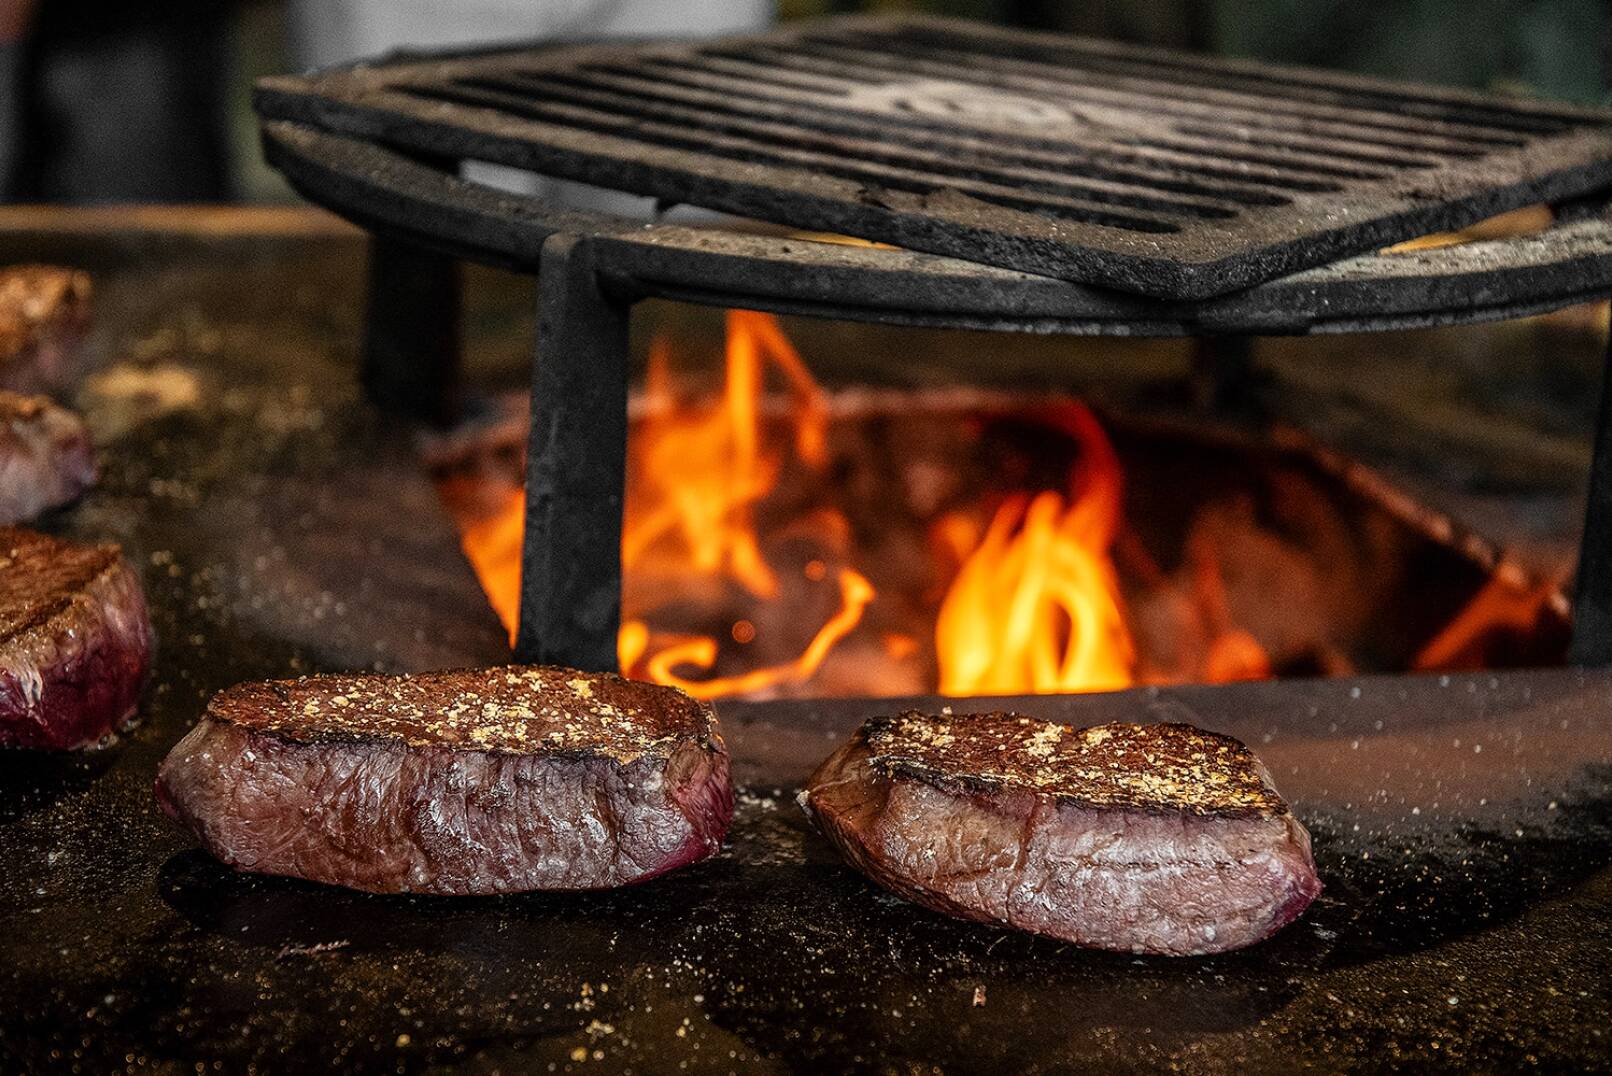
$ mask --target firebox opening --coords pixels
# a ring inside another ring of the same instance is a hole
[[[1503,561],[1494,550],[1347,461],[1290,432],[1253,436],[1208,426],[1100,412],[1067,394],[954,389],[823,389],[772,316],[729,311],[722,362],[656,334],[641,388],[631,400],[620,660],[622,671],[709,697],[971,695],[1112,690],[1133,685],[1560,663],[1569,633],[1568,608],[1559,588]],[[520,448],[525,416],[519,416],[440,472],[440,487],[494,608],[513,633],[518,600],[523,506]]]

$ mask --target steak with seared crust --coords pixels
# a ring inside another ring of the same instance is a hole
[[[115,546],[78,544],[18,528],[0,528],[0,747],[67,749],[96,745],[133,719],[151,659],[153,639],[140,582]]]
[[[710,707],[672,688],[561,668],[509,667],[400,676],[327,676],[240,685],[215,696],[199,724],[176,745],[160,767],[156,793],[165,810],[193,831],[211,854],[241,870],[291,876],[371,891],[470,895],[525,891],[601,889],[643,881],[716,853],[728,829],[734,803],[727,754]]]
[[[40,396],[27,396],[0,390],[0,526],[28,521],[47,510],[74,502],[95,482],[96,470],[90,438],[84,423],[77,415]]]
[[[1182,724],[1109,724],[1081,730],[1005,713],[933,716],[913,712],[870,720],[813,774],[799,799],[821,829],[853,864],[885,887],[919,904],[953,916],[1006,925],[1092,947],[1135,953],[1198,955],[1234,949],[1266,938],[1298,916],[1320,891],[1307,834],[1274,789],[1265,768],[1241,742]]]

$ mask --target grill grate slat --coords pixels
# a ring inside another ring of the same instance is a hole
[[[685,123],[699,130],[842,153],[850,150],[867,159],[897,166],[920,167],[940,176],[1020,185],[1024,188],[1191,216],[1231,216],[1239,205],[1285,205],[1287,199],[1244,186],[1197,184],[1162,173],[1100,173],[1075,159],[1053,157],[1011,159],[983,141],[950,140],[951,156],[899,139],[872,141],[854,127],[791,118],[779,123],[780,114],[759,119],[733,107],[716,95],[690,95],[628,79],[598,75],[590,69],[579,75],[555,76],[547,80],[521,76],[464,83],[533,99],[612,109],[623,118]],[[1160,190],[1190,198],[1172,203],[1156,197]]]
[[[1438,159],[1430,154],[1433,146],[1423,146],[1419,152],[1357,137],[1339,138],[1311,137],[1308,129],[1296,128],[1285,138],[1254,134],[1238,123],[1213,119],[1214,112],[1175,103],[1149,103],[1134,95],[1106,93],[1073,95],[1064,84],[1035,79],[969,73],[971,84],[1012,93],[1022,93],[1069,106],[1076,115],[1091,114],[1104,121],[1110,108],[1121,112],[1124,118],[1167,132],[1182,131],[1213,139],[1313,155],[1319,158],[1397,168],[1421,168],[1437,166]],[[893,81],[905,76],[908,80],[948,78],[957,72],[953,64],[920,62],[902,63],[886,60],[876,53],[851,50],[826,50],[822,53],[779,50],[768,52],[769,60],[788,65],[819,63],[826,70],[848,65],[879,70]],[[1461,157],[1482,156],[1482,152],[1463,146],[1446,154]],[[1252,125],[1267,130],[1266,123]],[[1181,121],[1190,118],[1196,122],[1189,124]]]
[[[1190,115],[1237,116],[1237,122],[1275,128],[1285,121],[1301,124],[1301,128],[1395,148],[1435,146],[1447,151],[1477,152],[1522,145],[1527,139],[1516,132],[1497,132],[1492,126],[1298,101],[1274,101],[1239,86],[1173,81],[1150,76],[1062,70],[1027,62],[984,63],[980,57],[947,48],[880,53],[875,45],[813,40],[800,48],[809,54],[840,58],[857,67],[880,61],[895,69],[924,67],[955,71],[959,65],[968,65],[977,79],[984,70],[995,80],[1012,81],[1031,89],[1066,95],[1070,100],[1135,102],[1140,95],[1159,100],[1159,110],[1184,110]]]
[[[433,159],[482,159],[710,208],[1173,299],[1197,299],[1535,201],[1572,197],[1612,184],[1612,113],[1185,55],[931,19],[850,18],[807,24],[761,36],[695,44],[577,46],[355,68],[304,79],[305,91],[270,101],[281,118],[326,124]]]
[[[1164,155],[1187,162],[1185,166],[1197,174],[1214,175],[1229,161],[1238,161],[1257,168],[1268,169],[1267,174],[1298,189],[1307,189],[1300,184],[1315,182],[1323,184],[1312,189],[1330,191],[1339,189],[1331,180],[1379,179],[1391,176],[1393,170],[1341,165],[1293,155],[1275,157],[1236,151],[1220,143],[1207,144],[1189,140],[1176,145],[1137,138],[1122,143],[1090,137],[1082,139],[1072,135],[1059,139],[1051,134],[1018,133],[1012,143],[1057,152],[1077,151],[1119,157],[1140,152]],[[804,108],[820,109],[832,102],[820,97],[764,91],[744,81],[749,75],[783,74],[777,67],[769,68],[752,59],[722,58],[703,54],[686,66],[650,56],[643,65],[655,69],[657,77],[666,81],[694,83],[696,79],[714,76],[725,79],[727,92],[744,92],[759,98],[792,102]],[[957,131],[956,123],[907,111],[897,114],[855,113],[887,126],[921,127],[930,131]],[[843,94],[844,79],[837,82],[838,107],[850,111]]]
[[[1273,172],[1199,168],[1183,174],[1180,157],[1062,147],[1056,152],[1032,146],[1007,147],[935,127],[920,128],[873,114],[847,110],[820,115],[803,115],[797,110],[754,97],[745,101],[672,77],[650,81],[629,73],[588,69],[580,76],[553,76],[550,81],[585,83],[649,102],[668,101],[746,120],[758,119],[798,126],[807,130],[924,150],[963,154],[967,157],[1035,170],[1060,169],[1072,174],[1253,205],[1286,204],[1285,190],[1337,190],[1336,184],[1288,177]]]
[[[1151,77],[1111,76],[1053,69],[1038,65],[982,65],[965,53],[937,49],[921,53],[883,53],[873,47],[815,40],[795,48],[796,55],[815,56],[853,68],[876,66],[891,74],[954,73],[959,66],[972,64],[971,79],[1007,88],[1060,96],[1071,103],[1130,106],[1165,115],[1213,116],[1227,123],[1314,132],[1386,148],[1410,148],[1414,153],[1431,147],[1447,153],[1484,153],[1495,148],[1518,147],[1528,140],[1482,127],[1418,118],[1380,118],[1370,111],[1269,100],[1247,92],[1200,86],[1192,89]],[[1141,97],[1158,103],[1150,107],[1141,104]],[[784,55],[789,51],[779,47],[773,55]]]
[[[905,203],[886,200],[887,192],[900,192],[926,199],[946,188],[1000,206],[1066,220],[1100,224],[1108,227],[1151,233],[1176,232],[1183,208],[1126,204],[1117,194],[1111,202],[1046,192],[1035,198],[1024,188],[956,177],[945,183],[933,173],[886,163],[869,158],[847,159],[820,152],[789,148],[782,140],[768,141],[711,131],[695,138],[685,129],[638,117],[627,117],[633,138],[647,145],[679,150],[696,149],[734,161],[805,166],[821,175],[838,177],[865,185],[866,198],[887,201],[887,208],[906,208]],[[495,110],[510,116],[570,125],[606,136],[622,130],[622,115],[567,102],[545,102],[461,83],[435,87],[409,87],[404,91],[423,99]],[[683,188],[675,185],[657,186],[651,180],[645,192],[669,200],[684,200]],[[522,155],[504,155],[495,150],[486,159],[523,168],[528,162]],[[563,164],[549,166],[561,178],[585,179],[590,173],[568,171]]]
[[[1007,35],[975,34],[960,36],[939,28],[919,26],[895,39],[851,31],[841,37],[882,41],[899,50],[925,44],[966,51],[974,63],[989,55],[1055,64],[1070,64],[1096,71],[1139,73],[1204,87],[1244,87],[1281,106],[1307,102],[1339,106],[1351,112],[1376,112],[1391,116],[1411,115],[1483,128],[1514,131],[1534,135],[1559,133],[1573,125],[1555,106],[1522,100],[1476,100],[1472,95],[1438,92],[1426,87],[1398,87],[1393,93],[1351,86],[1346,92],[1328,88],[1310,71],[1296,77],[1271,67],[1251,63],[1131,50],[1141,55],[1123,55],[1124,47],[1101,42],[1086,42],[1083,47],[1061,42],[1036,46],[1000,41]],[[802,37],[830,36],[809,34]]]

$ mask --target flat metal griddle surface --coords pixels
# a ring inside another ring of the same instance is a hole
[[[731,704],[720,707],[742,790],[731,846],[717,859],[634,890],[478,900],[382,898],[222,869],[159,813],[150,794],[155,766],[215,690],[242,678],[357,667],[419,668],[498,661],[504,644],[423,483],[396,439],[356,401],[347,360],[356,341],[357,243],[305,257],[303,240],[252,243],[210,239],[159,268],[132,248],[74,246],[75,259],[99,270],[98,343],[144,368],[189,371],[209,388],[199,404],[139,420],[99,403],[90,412],[106,442],[106,481],[57,530],[122,540],[144,573],[162,643],[144,724],[110,751],[80,759],[0,755],[0,1071],[214,1070],[527,1072],[1136,1071],[1171,1066],[1195,1072],[1563,1070],[1606,1067],[1612,933],[1612,675],[1565,672],[1299,683],[1018,701],[1023,710],[1072,721],[1186,719],[1242,737],[1262,756],[1312,832],[1326,893],[1298,924],[1256,949],[1207,960],[1142,959],[1093,952],[935,916],[883,894],[840,863],[793,806],[793,787],[865,715],[895,703]],[[49,256],[50,242],[17,249]]]
[[[445,160],[484,160],[799,227],[847,233],[918,250],[1171,299],[1201,299],[1517,206],[1584,193],[1612,181],[1612,113],[946,21],[908,17],[840,19],[714,43],[581,46],[358,67],[314,77],[268,79],[258,90],[258,111]]]

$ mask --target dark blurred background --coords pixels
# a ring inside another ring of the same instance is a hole
[[[869,10],[917,10],[1232,55],[1585,102],[1612,101],[1612,6],[1604,0],[1276,0],[877,0],[681,0],[242,0],[0,0],[0,202],[287,202],[291,193],[259,160],[249,102],[249,84],[258,75],[337,62],[398,47],[434,47],[547,37],[698,35],[755,29],[776,20]]]

